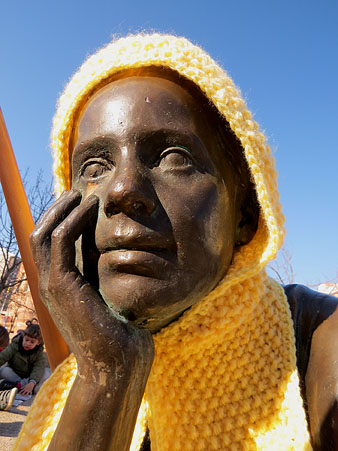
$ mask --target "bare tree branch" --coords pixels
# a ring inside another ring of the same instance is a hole
[[[0,188],[0,307],[1,311],[7,310],[8,306],[13,303],[17,304],[17,309],[24,304],[19,298],[24,292],[20,293],[20,285],[27,280],[24,271],[20,270],[21,259],[14,231],[7,208],[2,188]],[[26,171],[23,180],[26,190],[28,200],[34,221],[37,222],[53,201],[52,181],[45,182],[41,171],[39,171],[33,184],[28,184],[28,171]],[[27,307],[29,310],[33,310]]]
[[[283,285],[290,284],[294,283],[294,272],[292,264],[292,256],[287,248],[283,247],[280,252],[276,260],[275,260],[270,264],[268,266],[268,270],[272,271],[276,277],[278,282]]]

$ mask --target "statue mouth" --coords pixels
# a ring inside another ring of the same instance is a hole
[[[102,254],[100,258],[102,264],[110,271],[117,273],[134,275],[159,279],[162,279],[166,271],[172,260],[174,260],[174,256],[169,250],[153,247],[149,247],[143,248],[139,247],[137,248],[130,248],[112,249]]]
[[[149,253],[163,257],[169,257],[170,255],[176,255],[177,246],[172,237],[168,237],[154,231],[145,232],[141,232],[135,229],[128,230],[128,235],[121,235],[115,234],[108,239],[102,240],[104,243],[104,247],[100,248],[98,244],[98,249],[100,254],[104,254],[114,252],[122,252],[136,253],[138,252]]]
[[[127,236],[113,236],[107,245],[103,249],[99,249],[100,253],[100,261],[109,272],[147,277],[159,279],[163,279],[165,273],[168,269],[170,265],[175,264],[177,260],[176,248],[176,244],[157,233],[153,232],[144,234],[133,233]]]
[[[159,247],[147,245],[139,246],[132,246],[124,245],[126,246],[108,248],[102,251],[101,254],[105,254],[106,253],[115,251],[126,252],[133,252],[131,251],[140,252],[148,252],[156,254],[154,255],[161,254],[169,251],[168,250],[168,249],[164,247]]]

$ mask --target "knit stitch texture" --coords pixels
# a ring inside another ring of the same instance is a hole
[[[286,298],[281,287],[265,275],[264,267],[276,254],[283,241],[284,230],[273,159],[266,141],[229,76],[202,50],[183,38],[157,34],[131,36],[113,42],[89,58],[73,77],[60,98],[53,125],[52,142],[57,193],[70,188],[71,178],[71,134],[81,109],[92,94],[126,69],[155,66],[170,68],[197,84],[229,123],[231,128],[241,142],[260,206],[260,218],[257,232],[251,242],[236,252],[231,266],[223,281],[208,296],[197,303],[176,321],[154,336],[155,358],[136,425],[131,449],[139,450],[147,427],[149,426],[152,450],[309,450],[311,446],[299,386],[292,321]],[[76,373],[76,360],[71,356],[55,372],[39,393],[18,439],[15,450],[43,450],[47,448],[57,424]],[[45,415],[38,415],[42,408]]]

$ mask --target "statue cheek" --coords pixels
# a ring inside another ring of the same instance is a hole
[[[236,214],[233,200],[229,191],[224,185],[216,184],[213,188],[208,191],[205,203],[201,210],[201,215],[197,224],[200,229],[199,233],[200,239],[200,243],[209,259],[209,264],[213,263],[217,267],[216,272],[220,272],[225,273],[232,259],[235,243],[235,234]]]
[[[190,184],[188,196],[184,197],[177,192],[176,202],[169,212],[169,216],[172,220],[175,235],[179,240],[182,248],[189,247],[188,255],[194,254],[210,258],[214,257],[218,258],[225,248],[224,241],[232,242],[233,232],[233,209],[226,189],[212,177],[201,177],[196,184]],[[177,201],[182,198],[182,202]]]
[[[203,184],[200,191],[197,196],[198,201],[195,203],[195,207],[192,213],[196,221],[196,225],[199,230],[201,238],[210,243],[210,246],[214,246],[226,233],[231,232],[234,213],[231,200],[228,192],[222,184],[213,181],[209,181]]]

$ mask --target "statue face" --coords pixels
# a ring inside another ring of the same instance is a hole
[[[184,89],[172,81],[152,76],[133,76],[114,81],[97,92],[84,107],[74,132],[72,164],[73,188],[80,190],[84,199],[92,193],[99,197],[99,209],[94,239],[98,254],[97,266],[99,290],[105,302],[121,315],[146,327],[154,332],[167,325],[214,288],[225,274],[231,262],[236,238],[236,231],[240,218],[237,192],[238,184],[233,170],[227,162],[214,128],[201,104]]]

